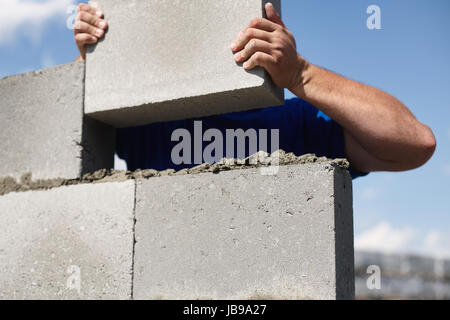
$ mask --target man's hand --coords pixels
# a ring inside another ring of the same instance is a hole
[[[245,62],[243,66],[246,70],[250,70],[258,66],[265,68],[271,76],[273,81],[278,87],[291,89],[295,88],[302,79],[302,71],[306,68],[307,63],[297,52],[295,39],[291,32],[285,26],[280,16],[276,11],[272,4],[268,3],[265,7],[267,19],[261,18],[255,18],[246,29],[240,32],[238,40],[231,44],[231,48],[235,54],[235,60],[240,63]]]
[[[401,171],[416,168],[428,161],[434,152],[436,145],[436,141],[430,128],[418,121],[405,105],[392,96],[378,89],[350,80],[309,63],[297,53],[294,37],[284,24],[271,3],[265,6],[267,19],[258,18],[253,20],[249,26],[240,33],[238,40],[231,45],[237,62],[244,62],[244,68],[250,70],[257,66],[264,67],[269,73],[277,86],[288,89],[300,98],[314,105],[341,125],[344,130],[346,153],[353,167],[363,172],[378,171]]]
[[[78,13],[75,20],[74,29],[74,33],[75,41],[77,45],[80,52],[80,57],[76,60],[84,60],[86,57],[86,50],[85,46],[88,44],[93,44],[97,43],[98,39],[103,37],[107,28],[107,22],[103,19],[103,14],[100,10],[93,7],[87,4],[79,4],[77,8]]]

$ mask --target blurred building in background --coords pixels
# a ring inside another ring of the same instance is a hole
[[[399,255],[356,251],[355,255],[356,299],[425,299],[429,300],[440,299],[450,299],[450,260],[409,255]],[[378,275],[380,282],[377,280]]]

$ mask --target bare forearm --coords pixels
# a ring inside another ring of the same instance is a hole
[[[392,96],[382,91],[358,82],[353,81],[316,66],[307,64],[302,74],[301,80],[296,87],[291,89],[294,94],[316,106],[342,126],[347,134],[351,135],[358,144],[368,153],[375,158],[385,163],[388,168],[380,167],[379,170],[385,170],[390,168],[394,170],[404,170],[419,166],[428,160],[434,150],[434,137],[430,129],[419,122],[403,103]]]

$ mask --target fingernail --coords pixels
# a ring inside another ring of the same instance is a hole
[[[244,69],[248,69],[249,65],[249,63],[247,62],[243,64]]]
[[[233,42],[230,47],[231,47],[232,50],[235,51],[237,47],[237,46],[236,42]]]
[[[98,37],[102,36],[103,30],[99,29],[96,29],[95,31],[95,35],[99,36]]]
[[[104,21],[100,21],[99,23],[99,27],[104,28],[106,27],[106,22]]]
[[[235,60],[238,61],[241,59],[241,53],[238,53],[234,55]]]
[[[103,16],[102,15],[102,12],[100,11],[96,11],[96,15],[99,17]]]

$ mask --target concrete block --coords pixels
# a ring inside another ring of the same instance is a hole
[[[30,171],[35,179],[44,179],[63,178],[70,179],[79,177],[84,173],[103,168],[113,168],[114,150],[114,129],[95,120],[87,119],[83,120],[84,70],[84,63],[74,63],[5,78],[0,80],[0,150],[0,177],[9,176],[19,178]]]
[[[135,181],[77,185],[44,191],[31,191],[23,193],[12,193],[0,197],[0,290],[0,299],[127,299],[131,298],[133,237],[135,189]]]
[[[275,177],[261,175],[259,169],[250,169],[193,175],[160,177],[137,182],[136,200],[134,299],[354,299],[353,225],[352,218],[352,181],[347,171],[330,163],[325,163],[283,166]]]
[[[248,72],[235,63],[230,47],[231,42],[235,40],[239,32],[248,25],[253,18],[262,16],[265,0],[223,0],[219,1],[201,0],[193,1],[175,0],[124,1],[120,0],[95,0],[109,22],[109,29],[104,40],[88,50],[86,77],[86,113],[90,116],[116,127],[125,127],[163,121],[184,119],[279,105],[284,103],[284,91],[275,87],[267,73],[261,68]],[[280,10],[280,0],[270,1]]]

